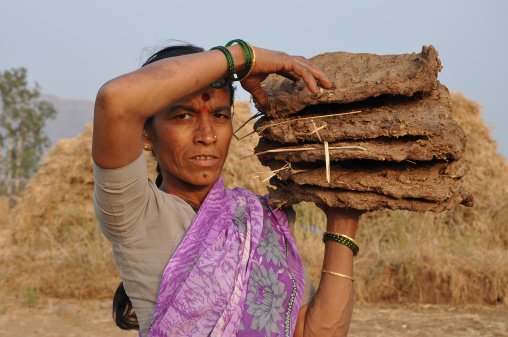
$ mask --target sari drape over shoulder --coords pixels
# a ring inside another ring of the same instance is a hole
[[[148,336],[292,336],[305,286],[303,266],[294,241],[290,233],[287,219],[284,211],[271,209],[265,199],[241,188],[230,190],[224,188],[221,176],[212,188],[197,214],[186,235],[167,265],[162,277],[156,309]]]

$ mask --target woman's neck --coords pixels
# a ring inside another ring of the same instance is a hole
[[[191,206],[196,209],[200,208],[206,197],[213,186],[214,185],[208,185],[200,186],[192,185],[180,180],[174,179],[174,181],[167,181],[165,177],[161,184],[159,189],[164,192],[175,195],[179,197],[185,201]]]

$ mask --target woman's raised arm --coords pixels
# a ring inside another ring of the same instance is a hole
[[[124,166],[135,160],[141,153],[143,144],[142,133],[144,121],[172,104],[188,95],[209,85],[225,75],[227,71],[227,64],[222,52],[215,50],[207,52],[169,58],[155,62],[133,72],[123,75],[104,84],[99,91],[95,102],[93,143],[92,152],[95,163],[104,168],[116,168]],[[230,50],[234,58],[237,69],[242,69],[245,60],[238,47],[233,45]]]
[[[219,49],[205,52],[163,59],[109,81],[99,90],[95,104],[93,144],[92,151],[94,162],[102,168],[116,168],[124,166],[135,160],[141,153],[143,144],[142,135],[144,122],[150,117],[189,95],[210,85],[226,75],[228,66],[224,55]],[[263,106],[267,103],[266,94],[260,84],[269,73],[277,73],[297,79],[302,78],[313,93],[318,94],[316,79],[324,88],[330,88],[331,84],[323,73],[314,67],[304,58],[290,56],[284,53],[254,47],[256,58],[255,66],[249,77],[242,82],[242,86]],[[238,44],[227,48],[234,58],[235,70],[238,74],[243,70],[245,63],[244,52]]]

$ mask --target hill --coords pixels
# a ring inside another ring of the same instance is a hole
[[[57,111],[57,117],[53,120],[49,120],[46,125],[46,133],[50,139],[52,145],[55,145],[59,139],[68,139],[78,137],[83,131],[83,126],[93,122],[93,118],[94,102],[90,100],[84,100],[61,98],[53,95],[46,94],[41,95],[41,99],[52,103]]]

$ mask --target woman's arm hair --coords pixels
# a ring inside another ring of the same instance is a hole
[[[353,308],[353,280],[329,274],[323,272],[316,295],[311,302],[300,309],[294,336],[347,336]],[[325,248],[323,269],[349,276],[353,276],[353,251],[345,245],[332,241],[326,241]],[[358,223],[359,212],[354,210],[347,210],[335,208],[324,207],[327,218],[327,231],[344,234],[354,239]]]

